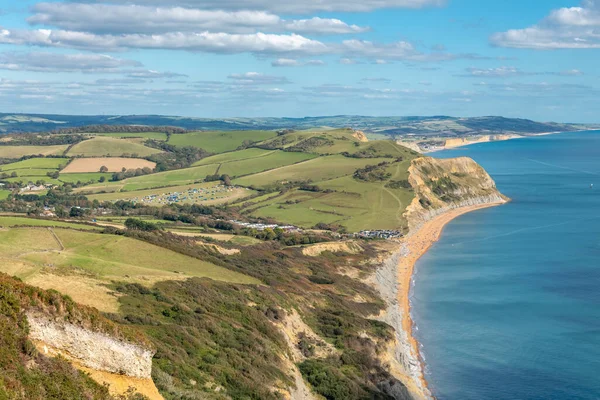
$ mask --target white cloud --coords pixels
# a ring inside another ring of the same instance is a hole
[[[571,77],[584,75],[584,73],[576,69],[557,72],[546,71],[530,72],[521,70],[515,67],[511,67],[501,66],[503,67],[489,68],[466,68],[467,75],[460,75],[461,76],[480,78],[506,78],[524,76],[547,75],[572,76]]]
[[[555,49],[591,49],[600,48],[600,0],[584,0],[579,7],[562,8],[551,11],[549,15],[538,24],[524,29],[513,29],[495,34],[490,37],[490,42],[494,45],[502,47],[527,48],[544,50]]]
[[[285,77],[280,76],[266,75],[261,73],[255,72],[248,72],[241,74],[232,74],[227,77],[232,80],[237,84],[244,85],[264,85],[283,84],[287,84],[291,82]]]
[[[280,32],[291,32],[305,34],[347,34],[365,32],[368,28],[345,24],[342,20],[315,17],[310,19],[294,20],[285,20],[274,14],[263,11],[234,11],[191,9],[179,7],[171,7],[165,8],[134,5],[55,3],[39,3],[33,7],[35,14],[27,20],[30,24],[50,26],[65,30],[104,34],[158,34],[172,32],[199,32],[254,33],[259,31]]]
[[[312,66],[322,66],[326,63],[321,60],[314,60],[302,61],[295,59],[284,58],[280,58],[274,61],[270,64],[274,67],[289,67]]]
[[[99,73],[106,73],[123,72],[125,68],[142,67],[141,63],[133,60],[121,59],[106,55],[96,54],[65,54],[42,52],[23,53],[17,52],[8,52],[6,53],[0,53],[0,69],[21,71],[21,70],[41,72],[76,72]]]
[[[459,56],[447,53],[421,53],[411,43],[404,41],[389,43],[378,43],[362,40],[346,40],[339,43],[323,42],[296,34],[275,34],[255,33],[249,34],[174,32],[153,35],[147,34],[139,34],[105,35],[75,31],[55,30],[46,29],[28,30],[19,29],[11,30],[0,28],[0,42],[5,44],[84,49],[91,51],[120,51],[130,49],[161,49],[228,54],[250,53],[266,56],[277,56],[288,59],[321,55],[342,55],[342,63],[350,63],[358,58],[373,60],[381,64],[394,60],[421,62],[435,62],[455,59],[461,57],[473,59],[472,55]],[[312,64],[320,64],[317,60]]]
[[[410,8],[420,8],[432,6],[442,6],[446,4],[446,0],[305,0],[301,1],[295,0],[280,0],[276,1],[268,0],[174,0],[170,1],[166,0],[136,0],[137,4],[156,6],[164,6],[167,2],[170,5],[177,6],[208,9],[231,10],[268,10],[274,12],[298,14],[321,11],[340,11],[363,12],[379,9]],[[129,3],[129,0],[100,0],[101,2],[110,3]]]
[[[157,35],[137,34],[111,35],[102,35],[73,31],[40,29],[36,30],[14,30],[0,29],[0,43],[19,45],[31,45],[51,47],[66,47],[100,51],[113,51],[129,49],[162,49],[196,51],[225,54],[246,53],[276,54],[293,53],[303,55],[328,53],[328,49],[325,44],[296,34],[286,35],[257,33],[253,34],[204,33],[188,33],[180,32]]]

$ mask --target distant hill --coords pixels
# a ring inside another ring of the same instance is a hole
[[[401,137],[409,135],[432,136],[469,136],[481,134],[493,134],[514,133],[524,135],[555,131],[569,131],[589,128],[589,125],[542,122],[493,116],[470,118],[462,118],[443,116],[372,117],[364,116],[336,116],[293,118],[233,118],[213,119],[152,115],[110,116],[112,115],[92,116],[19,114],[0,114],[0,133],[38,132],[53,131],[58,129],[75,128],[93,125],[102,126],[128,126],[175,127],[190,130],[265,130],[288,129],[308,129],[316,127],[351,128],[363,130],[371,134],[381,134],[393,137]]]

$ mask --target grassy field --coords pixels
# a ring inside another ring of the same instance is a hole
[[[93,231],[102,229],[97,227],[83,224],[73,223],[42,219],[38,219],[16,216],[0,216],[0,227],[5,228],[18,226],[39,227],[46,227],[69,228]]]
[[[0,201],[2,200],[6,200],[11,193],[11,191],[9,190],[0,189]]]
[[[67,183],[72,183],[83,182],[83,183],[92,181],[97,183],[102,176],[108,181],[112,177],[112,173],[97,173],[61,173],[58,179],[60,182]]]
[[[55,146],[0,146],[0,158],[11,158],[16,159],[20,158],[24,156],[37,155],[62,155],[67,149],[69,145],[57,145]]]
[[[274,150],[266,150],[255,148],[250,148],[248,149],[224,153],[205,158],[193,164],[193,166],[198,166],[214,164],[219,164],[234,161],[244,160],[251,159],[268,155],[274,152]]]
[[[108,137],[117,138],[139,138],[159,140],[166,141],[168,136],[164,133],[158,132],[151,132],[129,133],[124,132],[122,133],[95,133],[89,135],[96,136]]]
[[[237,161],[233,161],[221,164],[219,170],[218,174],[226,174],[233,177],[248,175],[285,166],[294,164],[311,159],[316,157],[316,155],[296,152],[290,152],[276,151],[260,157]]]
[[[406,208],[414,198],[414,193],[409,189],[387,187],[389,182],[408,179],[408,170],[412,157],[402,162],[395,163],[387,167],[387,172],[391,174],[390,178],[384,181],[372,182],[359,181],[353,177],[352,171],[340,177],[313,182],[320,188],[334,191],[330,193],[292,190],[280,196],[271,194],[249,201],[246,205],[245,211],[256,217],[268,217],[310,229],[318,223],[334,223],[342,225],[352,232],[365,229],[397,229],[407,226],[403,214]],[[367,159],[369,165],[376,164],[373,159]],[[343,168],[334,168],[340,172]]]
[[[121,172],[123,168],[128,169],[148,168],[152,169],[156,168],[156,164],[147,160],[134,158],[106,157],[99,158],[93,158],[75,159],[65,168],[60,173],[84,173],[99,172],[101,167],[106,167],[109,172]]]
[[[70,156],[95,157],[103,157],[107,156],[116,157],[120,157],[125,154],[136,155],[139,157],[144,157],[161,152],[159,150],[150,148],[138,143],[135,143],[134,139],[122,139],[107,137],[94,137],[96,138],[84,141],[72,147],[68,154]]]
[[[192,188],[201,189],[199,188],[209,189],[216,186],[215,182],[204,183],[175,186],[164,188],[140,190],[125,192],[100,193],[86,196],[91,200],[106,201],[111,201],[126,200],[138,202],[147,196],[164,196],[169,193],[180,192],[185,192]],[[216,194],[213,199],[209,198],[205,200],[196,199],[196,200],[183,201],[180,203],[194,203],[210,205],[217,205],[239,200],[239,199],[251,196],[256,192],[244,189],[238,188],[230,192]],[[150,205],[159,206],[164,205],[161,203],[147,203]]]
[[[169,143],[178,146],[191,146],[198,147],[210,152],[217,153],[221,153],[235,150],[242,145],[244,141],[259,142],[276,136],[278,134],[273,131],[208,131],[206,132],[195,132],[184,134],[175,134],[170,137]]]
[[[20,161],[8,164],[0,165],[0,171],[15,171],[27,169],[37,169],[58,170],[61,166],[65,166],[69,162],[69,158],[33,158],[26,160]]]
[[[0,271],[17,276],[26,282],[46,288],[59,290],[81,303],[98,307],[103,311],[116,312],[118,304],[107,285],[114,281],[134,282],[149,286],[159,281],[186,279],[190,277],[204,277],[221,281],[248,284],[260,283],[255,279],[210,263],[127,237],[74,231],[68,229],[14,228],[0,231]]]
[[[332,179],[354,173],[358,169],[368,165],[376,164],[383,161],[390,161],[387,159],[363,159],[349,158],[339,155],[321,157],[300,163],[268,171],[234,180],[234,183],[243,186],[264,187],[270,185],[288,181],[305,181],[309,180],[315,182]]]

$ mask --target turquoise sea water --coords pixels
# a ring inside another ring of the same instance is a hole
[[[413,317],[418,329],[415,334],[421,345],[426,364],[427,379],[435,396],[441,400],[503,400],[532,399],[549,400],[600,399],[600,132],[571,133],[475,145],[465,148],[439,153],[435,157],[468,156],[474,158],[492,175],[501,191],[513,199],[513,203],[464,215],[447,225],[440,241],[417,263],[412,300]]]

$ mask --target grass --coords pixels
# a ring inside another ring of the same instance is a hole
[[[219,164],[228,162],[235,161],[250,159],[267,155],[273,153],[273,150],[266,150],[255,148],[250,148],[244,150],[229,152],[215,155],[201,160],[193,164],[193,166],[197,166],[215,164]]]
[[[311,181],[316,182],[336,178],[354,173],[358,169],[367,165],[376,164],[383,161],[390,161],[387,159],[361,159],[349,158],[339,155],[321,157],[300,163],[233,180],[235,184],[243,186],[263,187],[284,182],[295,181]]]
[[[61,173],[58,180],[65,183],[90,182],[91,181],[97,182],[103,176],[107,181],[112,178],[112,173],[97,173]]]
[[[106,285],[115,280],[146,285],[165,280],[181,280],[192,277],[201,277],[226,282],[244,284],[259,284],[258,279],[215,265],[211,263],[128,237],[77,231],[68,229],[16,228],[0,230],[0,272],[14,274],[26,282],[58,290],[84,304],[103,308],[107,311],[116,312],[117,302]],[[98,304],[98,299],[102,299],[106,304]],[[64,250],[56,238],[60,239]]]
[[[12,192],[10,190],[6,190],[0,189],[0,201],[5,200],[9,197]]]
[[[232,177],[248,175],[294,164],[311,159],[316,157],[316,155],[296,152],[290,152],[276,151],[260,157],[237,161],[234,161],[221,164],[218,174],[226,174]]]
[[[195,184],[199,182],[203,182],[207,175],[213,175],[216,171],[219,165],[209,165],[177,170],[169,171],[126,179],[118,182],[107,182],[101,185],[95,185],[84,190],[97,192],[111,188],[118,187],[117,190],[128,191],[135,191],[156,188],[162,188],[175,186],[190,185]]]
[[[91,200],[106,201],[128,200],[137,201],[146,196],[159,195],[176,192],[184,192],[191,188],[211,188],[216,186],[216,182],[210,182],[208,183],[192,184],[176,186],[172,186],[165,188],[153,189],[137,190],[126,192],[118,192],[94,194],[86,196]],[[238,189],[232,192],[228,192],[226,196],[220,197],[213,200],[197,201],[197,203],[208,204],[222,204],[227,202],[239,200],[241,198],[251,196],[254,192],[243,189]],[[157,206],[161,206],[163,204],[154,204]]]
[[[88,225],[59,221],[44,219],[38,219],[16,216],[0,216],[0,227],[5,228],[18,226],[39,227],[48,227],[67,228],[87,230],[93,231],[94,230],[99,230],[100,228]]]
[[[184,134],[175,134],[170,137],[169,143],[176,146],[191,146],[200,148],[213,153],[222,153],[235,150],[242,145],[245,141],[260,142],[276,136],[276,132],[272,131],[209,131],[205,132],[195,132]]]
[[[144,157],[161,152],[159,150],[150,148],[138,143],[136,143],[132,140],[107,137],[96,137],[92,139],[84,141],[72,147],[68,154],[70,156],[95,157],[103,157],[105,156],[120,157],[126,154],[132,155],[136,155],[139,157]]]
[[[37,169],[58,170],[61,166],[65,166],[69,162],[69,158],[34,158],[26,160],[20,161],[8,164],[0,165],[0,171],[6,172],[7,171],[15,171],[19,174],[18,170],[31,169]]]
[[[402,162],[391,165],[386,170],[392,175],[389,180],[382,182],[367,182],[355,180],[351,174],[336,178],[313,183],[321,189],[327,189],[335,192],[331,193],[292,190],[279,197],[271,198],[266,195],[246,207],[246,211],[251,211],[251,215],[257,217],[267,217],[307,228],[313,227],[318,223],[339,224],[344,226],[350,231],[357,231],[365,229],[402,229],[406,227],[406,221],[403,214],[414,198],[414,193],[408,189],[394,189],[385,187],[390,180],[398,181],[407,179],[410,158]]]
[[[139,138],[159,140],[166,141],[167,139],[167,134],[160,132],[151,132],[129,133],[125,132],[121,133],[95,133],[90,135],[97,136],[117,138]]]
[[[24,156],[39,155],[62,155],[67,149],[69,145],[56,145],[54,146],[0,146],[0,158],[12,158],[16,159],[20,158]]]

